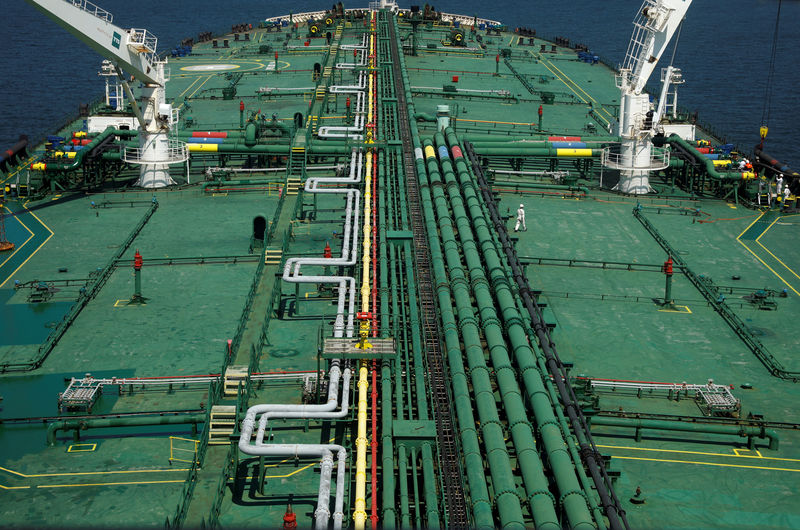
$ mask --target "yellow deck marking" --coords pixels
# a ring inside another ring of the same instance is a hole
[[[35,235],[18,217],[14,216],[12,217],[17,220],[30,234],[30,235],[22,245],[17,246],[14,252],[10,255],[0,264],[0,268],[19,251],[23,247],[29,242],[31,238]],[[2,206],[10,212],[8,213],[14,213],[11,210],[4,206]]]
[[[736,455],[736,456],[745,457],[752,457],[752,455],[745,454],[743,455],[738,453],[741,451],[752,451],[749,449],[744,449],[734,448],[733,450]],[[763,458],[759,450],[751,450],[755,452],[758,458]]]
[[[212,75],[207,76],[205,80],[188,96],[182,101],[178,108],[184,107],[183,106],[186,100],[190,98],[209,80],[216,75],[214,74],[210,74]],[[195,82],[193,82],[187,90],[182,93],[181,93],[179,97],[183,95],[186,91],[188,91]]]
[[[551,62],[545,59],[543,55],[539,53],[538,57],[544,66],[568,87],[582,102],[586,103],[587,101],[571,86],[560,76],[556,72],[552,70],[554,69],[559,72],[563,77],[567,79],[579,90],[595,104],[599,103],[568,76]],[[612,117],[610,113],[600,104],[600,110],[610,117]],[[598,116],[609,124],[610,124],[609,120],[598,114]],[[535,53],[528,51],[536,57]],[[549,67],[552,66],[553,69]]]
[[[33,213],[25,208],[27,201],[23,207],[26,212],[31,214],[50,234],[25,260],[0,284],[1,288],[18,271],[50,240],[53,236],[54,232]]]
[[[692,311],[687,307],[689,306],[681,305],[676,305],[672,307],[676,308],[674,309],[660,309],[657,311],[662,312],[679,313],[688,314],[692,314]]]
[[[96,450],[97,444],[93,443],[91,444],[73,444],[68,447],[67,452],[71,453],[78,452],[91,452]],[[81,448],[85,446],[87,448]]]
[[[110,474],[121,474],[144,473],[171,472],[185,472],[189,470],[188,468],[182,469],[175,468],[163,469],[122,470],[110,471],[71,472],[60,473],[26,474],[2,467],[0,467],[0,470],[20,477],[31,478],[65,476],[97,475]]]
[[[40,489],[45,488],[57,488],[80,487],[112,486],[123,485],[137,485],[156,484],[179,483],[184,483],[186,480],[166,480],[162,481],[141,481],[119,482],[98,483],[82,484],[67,484],[45,485],[40,485],[36,487]]]
[[[317,461],[297,469],[289,474],[281,475],[265,475],[264,479],[271,478],[287,478],[316,465]],[[252,480],[258,477],[251,476],[247,476],[243,479]],[[279,464],[275,464],[273,465],[269,465],[264,467],[274,467]],[[231,477],[227,480],[234,481],[235,477]]]
[[[1,484],[0,485],[0,489],[7,490],[27,489],[31,489],[31,486],[18,486],[14,487],[10,486],[5,486]]]
[[[605,445],[595,445],[598,447],[614,449],[632,450],[637,451],[664,452],[683,454],[688,454],[723,457],[730,458],[758,458],[767,460],[771,460],[793,462],[800,462],[800,459],[783,458],[779,457],[763,456],[759,453],[759,456],[733,454],[704,452],[679,450],[652,448]],[[739,451],[743,451],[745,449],[738,449]]]
[[[773,269],[766,263],[751,249],[742,241],[741,241],[740,237],[751,227],[766,214],[766,211],[763,213],[758,217],[747,227],[737,236],[736,241],[737,241],[760,262],[777,277],[796,294],[800,297],[800,292],[799,292]],[[785,267],[793,273],[795,272],[790,269],[784,264],[784,268]],[[769,252],[766,248],[761,245],[766,250]],[[770,254],[772,254],[771,251]],[[781,264],[783,264],[782,261]],[[771,224],[770,227],[772,226]],[[761,237],[760,235],[759,238]]]
[[[200,77],[198,76],[184,91],[179,94],[178,98],[182,97],[187,91],[191,89],[193,85],[198,82]]]
[[[661,459],[637,457],[613,456],[614,458],[630,460],[649,461],[669,463],[676,463],[711,466],[722,467],[727,467],[747,469],[755,469],[775,471],[800,472],[800,469],[782,468],[763,466],[754,466],[720,463],[704,462],[677,460]]]
[[[760,246],[766,251],[777,261],[796,277],[800,280],[800,276],[793,270],[789,267],[765,246],[760,242],[760,238],[764,236],[779,220],[784,218],[779,216],[770,224],[765,231],[755,239],[756,243]]]
[[[18,169],[8,175],[5,179],[0,182],[4,184],[10,180],[19,173],[22,169],[27,169],[30,163],[36,159],[36,156],[31,156],[25,161],[20,163]]]

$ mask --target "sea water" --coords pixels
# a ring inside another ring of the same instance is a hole
[[[800,66],[800,36],[795,26],[800,16],[800,1],[783,1],[770,105],[765,109],[765,97],[778,0],[695,0],[689,9],[675,53],[674,66],[681,68],[686,83],[678,88],[679,105],[698,112],[700,122],[710,124],[730,142],[749,152],[758,141],[759,128],[765,119],[770,128],[764,151],[800,171],[800,153],[794,137],[800,112]],[[100,97],[105,85],[97,73],[102,59],[79,40],[22,0],[10,0],[3,5],[4,28],[0,35],[3,60],[0,69],[0,151],[12,146],[22,133],[36,140],[54,132],[53,127],[77,113],[78,105]],[[587,46],[614,66],[622,62],[633,29],[632,21],[641,4],[640,0],[593,1],[589,0],[505,2],[465,0],[432,3],[438,10],[495,19],[513,28],[521,26],[536,29],[540,36],[563,36]],[[170,50],[183,39],[205,31],[221,33],[238,23],[254,23],[266,17],[330,8],[332,1],[196,0],[192,2],[153,0],[97,0],[93,1],[113,14],[117,26],[145,28],[159,38],[159,51]],[[673,53],[671,47],[664,55],[649,82],[652,90],[659,91],[660,67],[668,65]],[[364,7],[368,2],[344,3],[347,8]]]

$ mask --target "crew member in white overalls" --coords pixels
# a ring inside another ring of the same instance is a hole
[[[524,205],[521,203],[517,212],[516,224],[514,230],[516,232],[518,231],[521,224],[523,231],[527,231],[525,220],[525,216]]]

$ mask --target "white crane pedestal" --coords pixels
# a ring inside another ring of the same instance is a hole
[[[184,162],[188,159],[188,151],[185,143],[174,140],[165,132],[157,133],[150,133],[139,130],[139,148],[126,148],[123,152],[123,160],[128,163],[137,164],[141,166],[139,179],[135,185],[147,188],[160,188],[176,184],[169,174],[169,165]]]

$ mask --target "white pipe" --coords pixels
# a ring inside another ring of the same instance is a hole
[[[354,126],[330,126],[320,127],[317,134],[319,138],[352,138],[358,140],[363,139],[363,134],[351,134],[362,132],[364,128],[364,112],[365,102],[364,91],[366,88],[366,72],[362,71],[359,74],[359,85],[333,85],[328,89],[332,93],[356,93],[357,96]]]
[[[355,310],[355,279],[350,276],[325,276],[321,275],[307,276],[300,276],[300,269],[302,265],[321,266],[350,266],[355,264],[357,256],[357,243],[359,228],[359,217],[360,191],[353,189],[327,188],[320,188],[316,185],[321,182],[356,184],[360,182],[364,154],[354,148],[352,152],[350,174],[348,178],[323,177],[315,178],[308,178],[305,185],[305,191],[316,193],[345,193],[347,197],[344,228],[342,256],[338,258],[288,258],[285,264],[283,276],[284,281],[295,283],[339,283],[339,295],[336,319],[334,326],[334,336],[342,337],[344,329],[345,292],[349,291],[350,304],[348,313],[347,336],[351,337],[353,333],[353,321]],[[353,243],[351,251],[351,231]]]
[[[336,514],[333,528],[337,528],[336,516],[341,526],[344,487],[344,476],[346,461],[346,452],[342,446],[305,444],[301,445],[263,444],[264,433],[269,418],[309,418],[332,419],[346,417],[349,407],[349,387],[351,372],[349,368],[344,369],[340,411],[336,411],[338,390],[339,368],[337,363],[330,369],[331,377],[329,385],[328,403],[320,405],[261,404],[249,408],[242,423],[239,448],[243,453],[258,456],[322,456],[321,473],[317,507],[315,514],[317,529],[326,529],[330,515],[329,506],[333,448],[337,448],[338,456],[337,487],[335,505]],[[255,425],[255,418],[260,413],[262,414],[255,443],[250,443]]]
[[[329,503],[334,450],[338,456],[336,494],[333,530],[342,528],[347,451],[340,445],[296,444],[263,444],[264,438],[269,419],[277,417],[286,418],[311,418],[330,419],[345,417],[348,411],[351,371],[348,367],[341,373],[338,359],[331,362],[327,403],[318,405],[278,404],[260,404],[249,408],[242,423],[239,449],[246,454],[258,456],[322,456],[320,483],[315,520],[317,530],[327,529],[330,516]],[[355,279],[351,276],[331,276],[317,275],[301,276],[300,272],[303,265],[316,266],[346,266],[355,264],[358,248],[360,201],[361,193],[358,189],[337,187],[323,188],[320,184],[352,185],[360,183],[363,166],[363,153],[358,149],[352,149],[349,177],[308,177],[303,190],[312,193],[344,193],[347,198],[344,227],[342,255],[336,258],[291,258],[286,260],[282,279],[292,283],[339,283],[339,296],[334,331],[334,337],[342,337],[344,330],[345,295],[349,292],[349,303],[346,332],[348,337],[352,337],[356,290]],[[336,411],[340,373],[343,379],[342,388],[341,409]],[[359,92],[358,105],[363,128],[363,92]],[[255,443],[251,444],[256,418],[260,414]],[[360,72],[360,85],[365,86],[364,72]]]

